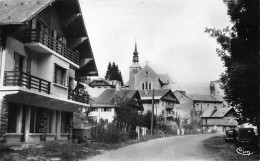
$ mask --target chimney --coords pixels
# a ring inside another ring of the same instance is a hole
[[[118,82],[116,84],[116,91],[121,91],[121,84],[122,83]]]

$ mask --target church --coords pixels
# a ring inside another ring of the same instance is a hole
[[[150,66],[149,68],[148,62],[146,62],[146,66],[143,68],[141,67],[139,63],[139,58],[138,56],[137,45],[135,41],[135,49],[133,53],[133,58],[132,63],[129,68],[129,81],[124,85],[126,89],[135,90],[140,90],[138,91],[145,90],[151,90],[156,89],[154,90],[163,89],[171,89],[172,80],[171,79],[168,74],[157,74]]]

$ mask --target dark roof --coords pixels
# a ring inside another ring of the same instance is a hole
[[[209,117],[214,118],[212,117],[217,118],[215,117],[219,118],[223,117],[229,112],[232,110],[234,110],[234,108],[230,108],[232,107],[228,108],[217,108],[216,110],[214,109],[208,109],[203,113],[201,117]]]
[[[37,14],[55,0],[0,0],[0,24],[20,24],[26,21],[31,18],[35,15]]]
[[[93,86],[91,87],[96,86],[113,86],[109,83],[110,82],[104,79],[100,78],[101,79],[94,79],[91,83],[90,81],[89,86]]]
[[[217,96],[209,95],[203,95],[191,94],[187,94],[187,98],[188,97],[194,101],[198,101],[211,102],[223,102],[223,97],[218,95]]]
[[[96,98],[95,97],[93,106],[95,107],[96,106],[115,106],[115,104],[113,102],[114,98],[116,98],[116,96],[120,96],[118,97],[124,99],[129,99],[129,100],[133,98],[133,96],[139,91],[135,90],[125,90],[117,91],[114,89],[108,89],[106,90],[100,95]]]

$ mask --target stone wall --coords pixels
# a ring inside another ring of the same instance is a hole
[[[1,100],[0,101],[0,139],[1,141],[1,137],[5,136],[7,132],[8,120],[8,102],[3,99]]]

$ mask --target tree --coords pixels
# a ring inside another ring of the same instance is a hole
[[[112,67],[110,62],[109,62],[107,70],[105,77],[105,79],[108,79],[109,81],[111,72]]]
[[[259,115],[259,73],[258,67],[259,57],[259,47],[259,0],[224,0],[224,2],[228,8],[228,14],[230,17],[233,26],[222,29],[212,29],[206,28],[205,32],[209,33],[211,37],[216,38],[217,42],[222,47],[217,49],[217,53],[223,62],[225,67],[227,68],[221,76],[222,86],[221,86],[225,93],[225,99],[229,104],[237,109],[240,116],[240,122],[247,122],[258,125],[258,132],[260,128],[259,124],[260,120]]]
[[[122,77],[121,72],[118,67],[118,65],[116,65],[113,61],[112,66],[110,62],[109,62],[107,70],[105,77],[105,79],[110,80],[116,80],[120,82],[122,83],[120,84],[123,84],[123,80]]]

